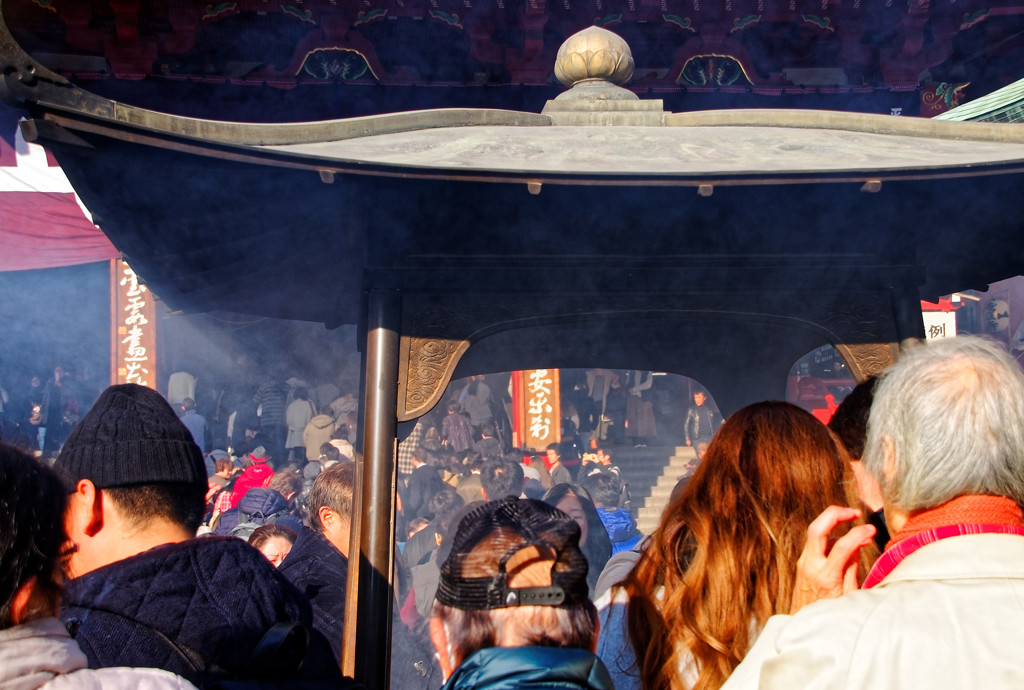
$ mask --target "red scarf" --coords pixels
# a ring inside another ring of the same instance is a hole
[[[945,538],[969,534],[994,533],[1006,533],[1024,536],[1024,513],[1014,501],[1004,497],[981,495],[969,495],[956,498],[936,508],[922,511],[911,516],[902,528],[891,539],[882,555],[875,563],[864,582],[863,588],[871,588],[878,584],[906,557],[923,546]]]

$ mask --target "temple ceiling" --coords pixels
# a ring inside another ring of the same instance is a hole
[[[360,114],[447,105],[532,109],[559,90],[551,73],[556,50],[567,37],[592,24],[618,32],[630,45],[637,68],[630,89],[663,99],[672,111],[730,107],[802,107],[932,116],[1024,77],[1024,2],[1009,0],[367,0],[238,0],[234,2],[3,0],[4,16],[18,44],[42,63],[95,91],[136,99],[140,105],[171,110],[159,98],[180,98],[184,85],[221,93],[229,89],[259,101],[268,90],[278,91],[276,109],[297,109],[296,119]],[[287,98],[294,90],[318,92],[314,98]]]

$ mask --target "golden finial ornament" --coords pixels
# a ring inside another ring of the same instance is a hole
[[[630,48],[624,39],[612,32],[596,26],[591,26],[569,37],[558,50],[554,69],[554,73],[559,82],[568,87],[587,80],[600,80],[619,85],[627,83],[633,75],[634,63]]]

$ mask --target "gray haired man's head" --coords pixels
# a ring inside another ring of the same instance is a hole
[[[996,342],[976,336],[958,336],[911,348],[881,377],[873,396],[863,461],[866,468],[879,482],[885,503],[909,512],[935,507],[959,496],[975,494],[1004,496],[1024,504],[1024,375],[1015,360]]]

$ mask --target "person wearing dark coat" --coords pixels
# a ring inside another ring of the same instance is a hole
[[[697,446],[699,458],[701,444],[708,444],[722,423],[721,417],[714,405],[706,404],[707,394],[701,389],[696,389],[693,394],[694,405],[688,409],[684,425],[686,446]]]
[[[271,489],[255,488],[248,490],[236,507],[225,511],[220,517],[212,533],[219,535],[231,535],[233,530],[240,524],[253,522],[261,525],[270,522],[280,524],[297,532],[303,528],[302,521],[288,512],[289,501],[277,491]]]
[[[432,518],[428,508],[431,498],[446,485],[434,465],[426,462],[433,459],[429,450],[418,448],[413,452],[412,459],[414,469],[410,477],[402,502],[402,512],[407,521],[420,517]]]
[[[54,466],[70,493],[65,519],[69,540],[78,547],[67,558],[62,619],[94,668],[116,666],[164,668],[200,686],[228,680],[320,680],[341,684],[340,671],[323,637],[312,629],[312,612],[306,599],[256,550],[237,538],[193,538],[204,514],[207,480],[203,457],[188,430],[160,394],[142,386],[127,384],[108,387],[67,438]],[[311,638],[308,647],[286,658],[256,650],[272,629],[306,628]]]
[[[257,644],[274,623],[297,621],[311,632],[311,643],[301,667],[289,680],[338,679],[341,674],[325,637],[315,632],[316,622],[307,600],[255,549],[235,537],[208,537],[160,546],[70,580],[65,585],[61,617],[93,667],[157,667],[183,676],[198,686],[247,674],[256,661],[252,655]]]
[[[279,572],[308,597],[313,608],[313,627],[321,632],[328,640],[336,658],[340,659],[347,585],[348,558],[319,531],[301,526],[294,545],[279,567]]]
[[[482,426],[481,433],[481,439],[474,444],[474,451],[480,455],[480,457],[486,461],[491,460],[501,460],[504,456],[504,451],[502,443],[498,440],[493,423],[487,423]]]
[[[311,527],[302,529],[290,552],[279,567],[279,571],[308,597],[313,608],[314,627],[327,638],[336,657],[340,660],[347,584],[348,555],[350,543],[352,506],[355,478],[355,467],[353,463],[339,463],[324,470],[315,479],[308,498]]]

